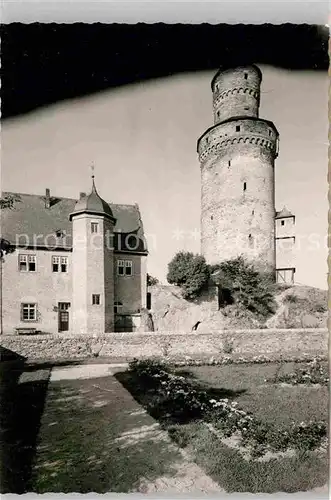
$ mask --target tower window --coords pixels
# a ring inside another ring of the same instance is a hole
[[[231,160],[228,161],[228,166],[231,166]]]
[[[254,215],[255,211],[253,209],[252,211],[252,215]]]
[[[120,276],[132,276],[133,272],[132,271],[133,267],[132,265],[132,261],[128,260],[118,260],[117,263],[117,274]]]
[[[118,302],[114,302],[114,312],[115,314],[119,313],[121,309],[123,306],[123,304],[122,303],[117,301]]]
[[[247,183],[245,181],[243,184],[243,191],[246,191],[247,187]]]
[[[239,132],[240,131],[240,127],[238,124],[236,127],[236,132]]]
[[[283,219],[281,222],[282,227],[283,226],[285,225],[285,221]]]
[[[249,234],[249,246],[252,247],[253,245],[253,238],[251,234]]]
[[[211,215],[210,219],[213,220],[213,215]]]
[[[96,233],[98,232],[98,228],[99,224],[95,222],[92,222],[91,225],[91,231],[92,233]]]
[[[100,294],[92,294],[92,305],[100,305]]]

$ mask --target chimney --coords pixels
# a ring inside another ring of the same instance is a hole
[[[79,198],[81,199],[86,197],[86,193],[84,192],[80,192],[80,197]]]
[[[46,188],[45,204],[45,208],[49,209],[50,207],[50,189]]]

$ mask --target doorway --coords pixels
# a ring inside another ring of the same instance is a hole
[[[58,305],[58,331],[60,332],[69,331],[69,313],[70,303],[66,302],[59,302]]]

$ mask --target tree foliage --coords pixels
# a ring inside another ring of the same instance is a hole
[[[16,203],[21,201],[21,198],[17,195],[13,194],[9,194],[2,197],[0,199],[0,209],[13,209],[15,204]]]
[[[198,297],[207,284],[210,276],[210,271],[204,257],[200,255],[196,255],[190,252],[183,252],[183,251],[176,254],[172,260],[168,265],[168,269],[167,280],[170,284],[174,284],[182,288],[183,297],[190,300],[194,299]]]
[[[147,286],[151,286],[155,285],[159,283],[159,280],[151,275],[147,273]]]
[[[218,265],[211,266],[211,272],[220,271],[220,286],[230,292],[234,300],[234,302],[255,313],[264,317],[275,312],[275,302],[274,298],[275,292],[275,284],[272,275],[268,273],[262,273],[255,269],[251,263],[246,262],[241,255],[237,258],[223,262]]]

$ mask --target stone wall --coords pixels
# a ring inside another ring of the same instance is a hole
[[[301,329],[283,330],[279,329],[267,330],[238,330],[215,333],[114,333],[101,336],[73,335],[66,334],[29,336],[1,336],[0,345],[32,360],[41,359],[45,360],[84,359],[96,355],[103,357],[120,358],[124,360],[129,360],[135,357],[168,356],[177,359],[184,359],[186,355],[195,358],[211,357],[224,354],[234,356],[242,356],[249,359],[259,355],[263,355],[276,359],[292,357],[327,355],[328,349],[328,329]],[[224,353],[224,344],[232,345],[233,353]]]

